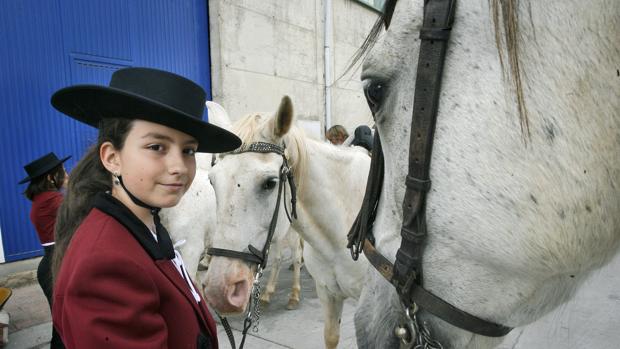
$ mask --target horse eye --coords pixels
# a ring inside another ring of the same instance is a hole
[[[274,189],[278,181],[277,178],[269,178],[263,183],[262,188],[264,190],[270,190]]]
[[[384,83],[376,81],[370,81],[369,83],[365,84],[364,89],[365,96],[370,108],[373,113],[377,110],[383,101],[386,93],[386,86]]]

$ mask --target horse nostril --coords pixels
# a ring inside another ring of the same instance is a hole
[[[249,289],[247,280],[243,280],[235,283],[234,284],[231,291],[227,296],[227,300],[229,304],[235,307],[243,307],[248,299],[249,295]]]

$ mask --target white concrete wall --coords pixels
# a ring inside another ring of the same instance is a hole
[[[234,121],[249,113],[259,111],[275,111],[282,96],[286,94],[292,98],[297,117],[302,120],[319,121],[322,130],[325,122],[324,35],[324,0],[209,0],[212,84],[213,100],[223,105]],[[362,43],[379,14],[353,0],[332,0],[333,25],[332,62],[333,78],[340,77],[352,56]],[[358,124],[371,124],[372,118],[364,98],[359,79],[360,69],[355,69],[332,85],[332,124],[343,124],[351,133]]]

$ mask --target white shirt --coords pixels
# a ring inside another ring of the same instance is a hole
[[[177,270],[188,285],[193,297],[198,304],[200,301],[200,296],[197,292],[192,282],[190,277],[187,272],[184,262],[180,253],[176,248],[179,247],[186,243],[186,240],[182,240],[175,243],[173,247],[175,253],[175,257],[172,261]],[[157,235],[152,231],[150,231],[156,242],[157,240]]]

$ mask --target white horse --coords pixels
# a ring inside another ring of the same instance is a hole
[[[285,144],[288,163],[293,171],[298,193],[297,209],[298,219],[292,221],[292,227],[305,239],[304,254],[305,264],[316,283],[316,289],[324,310],[325,323],[324,334],[326,347],[335,348],[339,340],[340,320],[344,299],[351,297],[357,299],[360,294],[367,265],[353,262],[346,247],[346,234],[361,204],[370,159],[365,150],[337,147],[305,137],[300,129],[294,125],[292,105],[288,97],[284,97],[274,117],[263,114],[250,114],[236,124],[234,130],[246,145],[255,142],[266,142],[281,146]],[[264,246],[278,195],[278,176],[283,160],[282,156],[272,153],[247,153],[223,155],[209,175],[216,191],[219,223],[212,242],[215,247],[247,252],[249,243],[260,250]],[[240,260],[213,256],[207,276],[207,296],[218,311],[229,313],[240,313],[246,308],[255,268]],[[276,227],[275,236],[285,233],[290,226],[284,209],[280,209]],[[282,202],[290,212],[290,202],[286,200]]]
[[[212,154],[196,153],[197,170],[194,181],[179,203],[174,207],[161,210],[161,217],[163,225],[167,227],[176,249],[180,252],[189,273],[197,284],[201,284],[205,273],[199,271],[199,265],[204,268],[208,267],[208,258],[201,260],[205,255],[204,251],[211,246],[211,240],[217,223],[215,193],[208,177],[211,166]],[[302,252],[298,235],[293,231],[278,239],[274,239],[273,251],[274,257],[270,264],[271,272],[262,301],[269,303],[269,297],[275,290],[281,264],[280,256],[285,247],[290,247],[293,252],[296,267],[293,277],[293,291],[298,296],[290,299],[287,308],[292,309],[297,308],[299,301],[300,279],[299,269],[301,264]],[[208,101],[206,105],[209,113],[209,122],[230,130],[231,124],[229,118],[224,108],[215,102]],[[202,292],[204,286],[199,288]]]
[[[528,325],[568,300],[589,273],[608,262],[617,252],[620,240],[620,92],[618,75],[620,2],[600,0],[586,1],[471,0],[458,2],[444,70],[431,165],[432,188],[427,197],[426,216],[429,235],[423,257],[424,287],[454,306],[480,318],[510,327]],[[398,0],[389,27],[364,60],[362,79],[381,139],[385,158],[385,175],[374,230],[377,250],[393,262],[401,241],[400,232],[415,79],[420,42],[418,36],[423,14],[424,0]],[[372,268],[359,302],[355,320],[359,348],[385,348],[399,346],[393,332],[403,314],[395,289]],[[492,348],[502,341],[458,329],[422,310],[419,316],[445,348]]]

